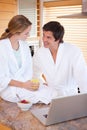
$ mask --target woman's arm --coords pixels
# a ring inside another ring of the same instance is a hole
[[[25,82],[24,82],[13,80],[12,79],[8,85],[12,87],[14,86],[17,87],[24,88],[28,90],[32,90],[30,91],[37,90],[39,87],[39,82],[37,83],[35,83],[30,80],[29,80]],[[36,88],[37,89],[35,89],[35,88]]]

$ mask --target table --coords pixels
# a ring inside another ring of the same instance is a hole
[[[11,130],[11,128],[9,128],[9,127],[2,124],[0,124],[0,130]]]
[[[12,103],[5,101],[1,99],[0,100],[0,123],[2,123],[11,128],[11,130],[87,130],[87,117],[82,118],[78,119],[65,122],[56,124],[55,125],[47,126],[47,127],[42,124],[33,116],[29,110],[27,111],[21,111],[20,108],[19,109],[16,103]],[[42,104],[37,104],[32,106],[35,108],[36,107],[42,107]]]

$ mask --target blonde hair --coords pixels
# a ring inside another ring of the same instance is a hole
[[[29,20],[29,19],[22,15],[17,15],[15,16],[9,21],[8,26],[4,33],[1,35],[0,40],[2,39],[9,38],[13,35],[15,34],[19,34],[24,31],[27,27],[32,25],[32,24]]]

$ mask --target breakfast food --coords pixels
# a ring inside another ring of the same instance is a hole
[[[20,100],[22,101],[20,102],[25,104],[30,102],[26,100],[25,100]]]
[[[30,109],[32,105],[32,102],[31,102],[26,99],[24,99],[19,102],[17,102],[18,107],[23,111],[26,111]]]

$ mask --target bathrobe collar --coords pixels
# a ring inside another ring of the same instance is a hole
[[[7,39],[8,41],[7,45],[7,49],[8,49],[10,54],[9,54],[12,60],[12,64],[14,64],[17,70],[18,70],[16,74],[15,73],[15,78],[17,75],[21,75],[22,71],[23,73],[24,68],[24,64],[25,60],[24,55],[22,44],[22,41],[19,41],[20,48],[21,62],[21,67],[19,68],[16,57],[15,56],[12,48],[11,43],[9,39]]]
[[[62,61],[63,56],[64,52],[64,44],[60,44],[58,49],[56,61],[54,64],[53,58],[49,49],[47,48],[45,48],[43,47],[41,55],[43,55],[40,57],[44,57],[42,58],[46,60],[46,63],[45,61],[41,61],[44,62],[40,65],[43,66],[45,70],[46,71],[42,73],[49,72],[48,76],[49,74],[49,78],[50,77],[55,77],[55,72],[59,70],[58,69]],[[47,67],[46,65],[47,63]],[[45,55],[44,56],[44,54],[45,54]],[[48,70],[49,70],[49,71],[48,72]],[[53,79],[54,78],[52,78],[52,79]]]
[[[12,56],[13,62],[15,62],[16,67],[19,68],[16,58],[14,54],[10,40],[8,38],[8,43],[7,45],[11,58]],[[23,66],[24,56],[22,55],[23,53],[22,54],[23,50],[22,45],[20,40],[19,42],[20,49],[21,61],[22,65],[21,68]]]
[[[48,48],[49,58],[48,62],[50,59],[50,62],[54,63],[52,65],[56,67],[57,69],[59,65],[60,65],[64,51],[64,44],[60,44],[57,52],[56,60],[55,64],[52,56],[52,55],[49,49]]]

